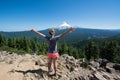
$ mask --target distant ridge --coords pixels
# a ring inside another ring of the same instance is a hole
[[[67,35],[61,39],[60,40],[60,41],[64,41],[65,40],[67,42],[71,42],[71,41],[75,42],[78,41],[91,39],[102,38],[106,38],[114,36],[120,36],[120,32],[119,28],[118,30],[111,30],[97,29],[82,28],[81,28],[77,26],[74,26],[75,30],[71,33]],[[38,35],[34,33],[29,31],[25,31],[11,32],[6,32],[0,31],[0,35],[1,34],[6,37],[25,37],[23,36],[30,38],[38,37],[41,41],[43,38],[42,38]],[[66,22],[63,22],[63,23],[59,25],[56,27],[55,26],[56,31],[55,29],[56,32],[56,35],[60,34],[64,32],[70,28],[72,26]],[[49,35],[48,30],[49,29],[44,29],[46,30],[41,30],[39,31],[46,35]]]

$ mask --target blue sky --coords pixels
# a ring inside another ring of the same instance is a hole
[[[87,28],[106,29],[120,29],[120,0],[0,0],[0,31],[21,31],[28,30],[33,28],[37,30],[41,30],[44,29],[58,26],[60,24],[65,21],[74,26],[78,26],[83,28]]]

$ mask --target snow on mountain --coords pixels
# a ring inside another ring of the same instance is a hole
[[[66,22],[63,22],[63,23],[56,27],[54,28],[56,29],[63,30],[61,29],[66,29],[72,27],[71,25]]]

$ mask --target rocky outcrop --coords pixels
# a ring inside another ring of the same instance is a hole
[[[120,64],[115,63],[111,63],[106,60],[100,59],[96,60],[92,60],[89,62],[85,62],[85,59],[76,59],[72,56],[66,55],[68,54],[61,55],[59,59],[58,60],[58,69],[57,74],[58,75],[54,76],[52,71],[49,76],[47,73],[47,57],[43,55],[31,55],[27,54],[23,55],[18,55],[15,53],[8,54],[10,53],[2,50],[0,53],[0,70],[1,68],[0,75],[0,79],[5,80],[120,80]]]

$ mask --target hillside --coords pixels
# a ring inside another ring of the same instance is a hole
[[[74,42],[78,41],[91,39],[100,38],[105,38],[118,35],[120,34],[119,30],[115,31],[117,30],[105,30],[93,29],[79,28],[75,28],[75,31],[74,31],[66,36],[67,37],[62,38],[61,41],[65,41],[64,40],[67,42],[72,42],[70,41]],[[24,36],[30,38],[36,37],[39,38],[40,41],[44,40],[43,39],[34,33],[33,33],[29,31],[14,32],[2,32],[1,30],[0,34],[1,34],[6,37],[23,37]],[[63,30],[56,29],[56,35],[57,35],[67,30],[69,29],[61,29]],[[48,32],[49,29],[45,29],[47,30],[43,30],[39,31],[46,35],[49,35]]]
[[[58,60],[58,71],[57,76],[52,75],[53,74],[51,71],[51,75],[48,75],[47,74],[47,57],[42,55],[38,55],[40,56],[33,54],[35,55],[24,54],[26,55],[18,55],[14,53],[10,54],[8,53],[10,52],[2,51],[0,53],[0,70],[1,68],[0,75],[0,80],[34,80],[120,80],[120,64],[116,64],[114,63],[108,62],[105,60],[99,59],[94,61],[90,61],[88,66],[87,68],[87,64],[84,61],[84,59],[75,59],[74,57],[66,55],[66,54],[60,56],[60,58]]]

